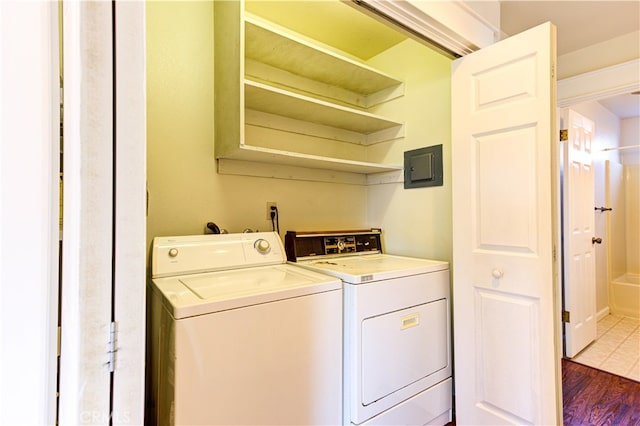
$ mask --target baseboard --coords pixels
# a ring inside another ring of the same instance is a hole
[[[597,312],[596,317],[597,317],[597,321],[599,321],[605,317],[610,314],[610,309],[608,306]]]

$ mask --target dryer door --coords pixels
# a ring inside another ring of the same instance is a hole
[[[448,366],[447,312],[447,300],[441,299],[429,303],[365,319],[362,324],[362,404],[366,406]]]

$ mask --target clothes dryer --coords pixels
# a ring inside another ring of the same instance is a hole
[[[382,254],[380,230],[316,232],[287,232],[285,241],[288,259],[301,267],[342,279],[344,295],[344,425],[400,424],[405,425],[443,425],[452,420],[452,384],[449,268],[447,262]]]

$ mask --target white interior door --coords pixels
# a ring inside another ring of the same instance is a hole
[[[456,408],[457,423],[478,425],[513,424],[561,424],[559,327],[554,326],[559,316],[557,264],[555,254],[559,224],[557,220],[558,159],[555,147],[555,26],[547,23],[456,60],[452,68],[453,248],[453,280]]]
[[[563,145],[563,164],[562,191],[564,264],[563,275],[564,309],[567,315],[564,319],[565,356],[572,358],[597,337],[595,270],[594,251],[592,240],[595,236],[594,227],[594,173],[592,165],[592,142],[594,131],[593,122],[572,110],[566,110],[563,115],[561,126],[568,133]]]
[[[57,2],[33,1],[0,1],[0,8],[0,183],[0,425],[55,425],[57,372],[58,264],[59,222],[59,124],[58,31]]]

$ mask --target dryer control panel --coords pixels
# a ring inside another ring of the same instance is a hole
[[[336,231],[303,232],[291,231],[287,231],[285,238],[285,249],[287,256],[287,260],[295,262],[304,259],[314,257],[332,257],[344,255],[349,255],[378,253],[382,253],[381,236],[381,230],[376,228],[367,230]]]

